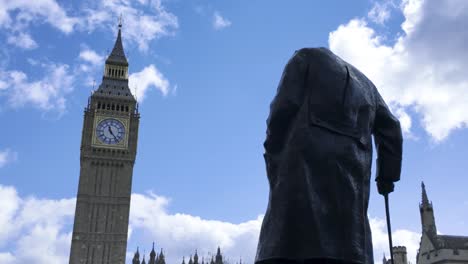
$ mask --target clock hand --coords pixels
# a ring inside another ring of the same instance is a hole
[[[109,125],[108,130],[113,137],[117,140],[117,139],[112,130],[110,126]]]

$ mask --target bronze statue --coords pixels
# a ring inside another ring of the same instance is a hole
[[[375,142],[377,154],[377,166],[376,179],[379,193],[386,194],[393,191],[394,183],[400,179],[402,151],[402,135],[399,121],[392,114],[374,85],[363,73],[325,48],[304,48],[296,52],[285,67],[276,95],[270,107],[270,113],[267,123],[267,137],[264,144],[266,164],[270,190],[268,207],[263,222],[257,250],[256,263],[373,263],[371,232],[367,216],[370,186],[372,155],[372,134]]]

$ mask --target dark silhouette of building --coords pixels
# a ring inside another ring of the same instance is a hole
[[[150,259],[148,263],[147,264],[166,264],[165,259],[162,248],[159,254],[156,253],[154,249],[154,242],[153,244],[153,248],[149,255]],[[203,257],[202,258],[201,264],[226,264],[221,253],[220,247],[218,247],[216,255],[211,257],[211,261],[206,263]],[[188,262],[185,261],[185,257],[184,256],[181,263],[184,264],[200,264],[198,254],[196,249],[194,256],[190,255],[189,260]],[[143,256],[142,262],[140,262],[140,255],[138,247],[136,251],[132,260],[132,264],[146,264],[144,255]],[[240,264],[242,264],[242,261],[240,261]]]
[[[119,23],[118,35],[112,51],[105,62],[105,67],[102,82],[97,90],[92,93],[85,108],[82,134],[80,160],[80,173],[72,240],[69,264],[125,264],[126,250],[133,168],[136,156],[139,121],[138,105],[128,86],[128,63],[123,48],[121,36],[121,23]]]

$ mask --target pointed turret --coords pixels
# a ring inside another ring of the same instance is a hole
[[[423,232],[426,232],[431,235],[436,235],[437,233],[433,208],[432,202],[429,201],[424,182],[421,183],[422,193],[422,201],[420,205],[420,210],[422,229]]]
[[[140,264],[140,260],[139,259],[140,255],[139,254],[139,250],[137,246],[137,251],[136,251],[132,260],[132,264]]]
[[[193,264],[192,256],[190,254],[190,258],[188,264]]]
[[[183,255],[183,259],[182,264],[185,264],[185,257]]]
[[[431,203],[430,205],[426,190],[424,182],[421,183],[422,193],[422,201],[421,205],[426,206],[431,206]]]
[[[198,261],[198,257],[197,250],[195,250],[194,259],[194,264],[199,264]]]
[[[143,259],[141,263],[142,264],[146,264],[145,257],[145,255],[143,255]]]
[[[217,252],[217,253],[215,257],[215,264],[223,264],[223,261],[220,249],[220,248],[218,245]]]
[[[118,27],[118,35],[111,53],[107,59],[106,64],[120,65],[124,66],[128,66],[128,62],[124,52],[121,35],[122,22],[120,20]]]
[[[151,251],[150,254],[150,258],[148,262],[148,264],[156,264],[156,253],[154,249],[154,243],[153,241],[153,246]]]
[[[117,38],[112,51],[106,60],[102,83],[100,84],[98,88],[94,93],[94,97],[100,97],[100,99],[115,99],[129,101],[131,105],[126,104],[123,108],[120,105],[119,109],[110,107],[110,109],[108,103],[101,100],[98,108],[109,110],[114,110],[128,112],[129,109],[133,113],[136,109],[136,100],[131,91],[128,85],[128,63],[123,50],[121,31],[122,24],[120,22]]]
[[[161,250],[158,256],[158,264],[165,264],[165,257],[163,253],[163,249],[161,247]]]
[[[215,264],[213,257],[212,256],[210,264]]]

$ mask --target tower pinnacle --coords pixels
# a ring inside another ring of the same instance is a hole
[[[132,264],[140,264],[140,260],[139,257],[140,257],[139,253],[139,249],[137,246],[137,251],[136,251],[132,260]]]
[[[424,182],[421,183],[422,193],[422,201],[420,205],[420,211],[422,228],[423,232],[427,232],[430,234],[435,235],[437,232],[434,215],[433,206],[429,201],[426,190]]]
[[[153,246],[151,251],[150,254],[150,258],[148,262],[148,264],[156,264],[156,253],[154,249],[154,243],[153,241]]]
[[[118,34],[113,48],[110,55],[109,56],[106,61],[106,64],[117,65],[124,66],[128,66],[128,62],[125,55],[123,47],[121,33],[122,24],[122,20],[120,17],[119,21],[118,30]]]
[[[428,197],[426,191],[424,182],[421,183],[422,191],[422,203],[423,207],[425,205],[429,205],[429,202]]]

